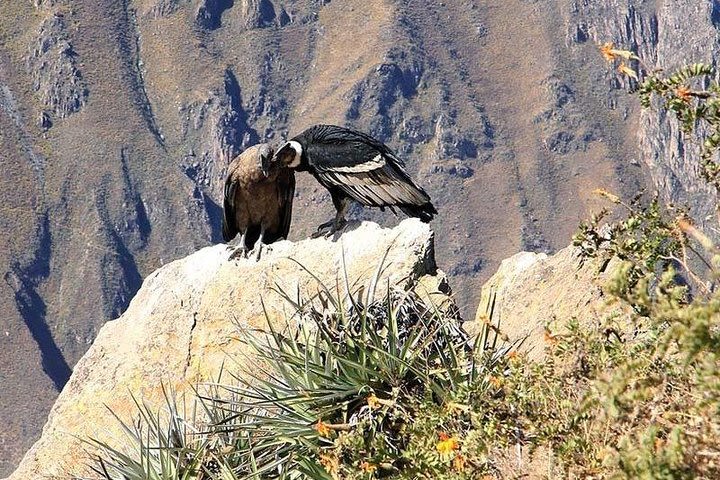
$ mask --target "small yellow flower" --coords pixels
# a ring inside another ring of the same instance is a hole
[[[620,199],[619,197],[611,193],[606,190],[601,188],[598,188],[593,190],[594,194],[602,196],[614,203],[619,204],[621,200]]]
[[[692,97],[691,92],[691,91],[687,86],[681,85],[675,89],[675,93],[677,97],[681,99],[683,102],[688,103],[690,102]]]
[[[318,433],[320,436],[328,438],[331,434],[331,429],[322,420],[318,420],[317,424],[313,427]]]
[[[452,465],[453,470],[457,471],[458,472],[463,472],[465,468],[466,460],[466,458],[461,454],[457,454],[453,460]]]
[[[460,412],[466,413],[470,411],[470,406],[454,402],[448,402],[445,406],[446,413],[453,414]]]
[[[381,406],[381,404],[375,394],[371,394],[371,395],[367,397],[367,403],[369,407],[373,410],[378,410]]]
[[[373,464],[366,461],[362,461],[360,465],[361,470],[367,473],[372,473],[376,471],[377,470],[377,466]]]
[[[626,65],[625,62],[621,62],[619,66],[618,67],[618,71],[621,73],[638,81],[638,77],[636,72],[631,68]]]
[[[442,455],[446,455],[451,453],[459,448],[459,441],[455,437],[451,437],[444,433],[439,433],[439,441],[436,446],[436,450]]]

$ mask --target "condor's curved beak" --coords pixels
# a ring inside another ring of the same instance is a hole
[[[264,176],[267,177],[269,176],[270,162],[270,156],[268,155],[261,154],[261,171]]]
[[[260,157],[260,169],[262,173],[265,177],[268,177],[274,152],[274,149],[267,145],[263,145],[258,153]]]

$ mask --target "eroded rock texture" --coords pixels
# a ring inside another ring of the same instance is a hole
[[[27,66],[33,81],[33,86],[44,106],[53,116],[63,118],[79,110],[85,105],[89,93],[87,85],[78,66],[77,54],[69,40],[64,14],[52,14],[43,21],[38,31],[27,61]],[[46,112],[42,113],[46,115],[40,122],[43,129],[49,128],[52,124]]]

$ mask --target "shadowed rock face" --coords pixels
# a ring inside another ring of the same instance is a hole
[[[640,121],[622,83],[599,58],[595,42],[610,41],[635,49],[651,62],[670,67],[686,59],[710,61],[717,53],[717,16],[713,1],[634,0],[529,2],[525,0],[444,2],[425,0],[55,0],[3,2],[0,29],[0,307],[0,420],[6,427],[0,447],[0,473],[9,471],[36,436],[60,385],[95,337],[101,325],[125,310],[143,278],[157,267],[219,240],[219,208],[227,163],[241,148],[258,141],[274,142],[319,122],[347,124],[366,131],[389,144],[406,160],[411,174],[431,195],[441,214],[433,224],[438,236],[438,258],[453,280],[459,305],[468,317],[475,309],[479,284],[507,257],[520,250],[552,251],[565,246],[578,221],[597,205],[590,192],[598,186],[627,195],[643,183],[634,157],[651,166],[651,185],[671,199],[695,202],[697,213],[706,214],[715,197],[699,185],[697,174],[684,157],[690,154],[673,123],[646,113]],[[300,176],[291,239],[304,238],[333,213],[327,192],[310,178]],[[398,220],[375,211],[353,211],[356,216],[393,224]]]
[[[300,291],[305,299],[316,295],[321,284],[334,286],[345,271],[352,291],[362,286],[368,291],[379,265],[384,267],[376,285],[398,285],[400,289],[419,280],[431,295],[444,277],[435,267],[433,236],[428,226],[415,219],[407,219],[394,229],[384,229],[373,223],[350,224],[339,239],[316,239],[297,242],[282,241],[265,250],[259,262],[253,259],[229,260],[230,251],[223,244],[209,247],[169,264],[150,274],[124,314],[101,328],[94,343],[75,367],[73,374],[54,405],[42,437],[28,453],[11,479],[22,480],[42,477],[80,475],[87,459],[81,440],[89,435],[108,440],[121,438],[119,425],[107,412],[106,405],[128,422],[135,416],[128,392],[158,406],[162,405],[163,391],[161,382],[181,393],[204,381],[217,380],[222,364],[246,362],[247,344],[239,339],[240,332],[267,327],[266,313],[277,329],[286,325],[289,303],[270,287],[276,286],[292,295]]]

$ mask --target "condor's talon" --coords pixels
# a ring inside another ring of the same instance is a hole
[[[248,252],[247,248],[243,245],[234,249],[233,253],[229,256],[228,260],[235,260],[247,258],[247,254]],[[229,245],[228,244],[228,249],[232,249],[233,247]]]
[[[319,225],[316,230],[312,235],[311,233],[311,238],[318,238],[322,236],[327,236],[332,233],[332,228],[335,224],[335,220],[330,220]],[[325,232],[326,229],[329,232]]]

